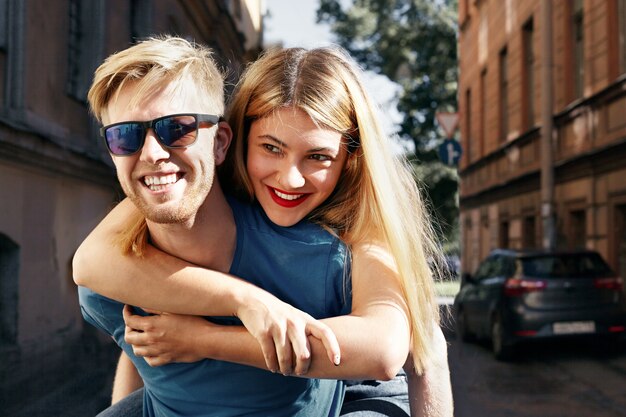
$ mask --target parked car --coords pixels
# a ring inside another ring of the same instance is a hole
[[[614,342],[625,333],[626,325],[626,309],[623,290],[623,280],[615,274],[598,253],[593,251],[557,252],[542,251],[494,250],[480,265],[474,275],[463,274],[460,291],[455,298],[453,309],[455,316],[457,333],[464,342],[476,338],[490,338],[495,358],[502,360],[509,359],[514,355],[516,347],[521,341],[566,336],[594,335]]]

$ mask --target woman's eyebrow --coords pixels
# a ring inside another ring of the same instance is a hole
[[[255,137],[259,139],[269,140],[284,148],[289,149],[288,144],[282,141],[274,136],[270,134],[262,134]],[[320,146],[322,147],[317,147],[306,150],[307,153],[326,152],[335,153],[339,151],[333,147],[328,147]]]
[[[269,140],[283,147],[288,148],[288,145],[284,142],[280,140],[272,135],[268,134],[260,134],[262,135],[258,135],[257,138],[262,139]]]

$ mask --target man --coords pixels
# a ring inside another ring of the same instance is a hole
[[[164,251],[207,268],[252,278],[265,272],[256,270],[253,258],[233,271],[233,260],[238,258],[238,232],[256,232],[240,228],[241,220],[254,217],[252,210],[225,198],[215,178],[215,167],[224,160],[231,138],[230,128],[219,120],[223,113],[222,80],[207,50],[179,39],[167,38],[144,42],[112,56],[98,69],[88,98],[95,116],[106,125],[103,129],[121,185],[129,198],[145,218],[151,242]],[[188,364],[179,363],[156,368],[149,367],[142,358],[135,356],[130,345],[125,342],[121,304],[96,294],[80,287],[81,307],[86,319],[110,334],[124,351],[119,364],[114,390],[114,400],[122,398],[144,384],[144,415],[337,415],[344,387],[337,381],[285,377],[247,366],[209,360]],[[335,279],[329,293],[321,298],[334,300],[329,306],[313,298],[311,308],[325,307],[315,315],[319,318],[349,313],[349,302],[336,295],[342,293],[341,281]],[[327,276],[341,276],[342,263],[333,258],[324,260],[330,266],[317,278],[326,280]],[[215,307],[216,314],[236,314],[245,321],[245,312],[229,310],[231,297],[217,297],[224,305]],[[297,243],[285,243],[277,237],[271,244],[289,251],[295,250]],[[337,245],[329,234],[321,239],[322,245]],[[259,360],[249,359],[242,354],[241,362],[259,366]],[[307,228],[306,234],[324,235],[320,228]],[[307,277],[311,281],[301,283],[303,291],[316,282],[315,277]],[[311,328],[324,335],[325,329],[309,321]],[[261,241],[259,252],[264,253]]]

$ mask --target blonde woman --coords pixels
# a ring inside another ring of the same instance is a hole
[[[337,48],[306,49],[271,50],[248,68],[234,94],[230,109],[229,121],[236,135],[220,177],[224,189],[260,204],[269,220],[282,227],[290,227],[304,220],[320,224],[339,236],[352,251],[352,313],[348,316],[322,320],[336,333],[341,349],[341,365],[329,372],[319,359],[323,351],[315,338],[309,338],[312,357],[305,376],[329,378],[392,378],[409,349],[411,354],[405,365],[409,375],[412,415],[451,416],[452,410],[444,343],[438,325],[438,313],[428,259],[437,256],[438,250],[415,182],[407,165],[393,155],[378,122],[376,111],[360,80],[360,71],[349,57]],[[135,229],[124,238],[131,248],[143,252],[143,259],[124,256],[110,241],[125,222],[113,220],[133,215],[133,209],[126,203],[112,212],[77,252],[75,275],[79,284],[126,303],[179,313],[206,314],[206,300],[201,295],[216,273],[190,267],[188,272],[179,269],[173,281],[167,269],[159,271],[147,266],[152,256],[160,262],[180,263],[146,245]],[[190,361],[209,356],[206,349],[188,336],[201,328],[205,332],[220,331],[203,320],[169,314],[141,318],[126,311],[127,337],[136,354],[156,365],[174,361]],[[288,373],[303,370],[286,359],[294,349],[284,342],[275,344],[276,356],[265,354],[265,362],[247,363]],[[375,373],[363,372],[362,363],[354,358],[364,355],[385,355],[387,367]],[[160,337],[153,329],[171,329],[175,336]],[[391,340],[385,338],[389,325],[396,336]],[[155,279],[164,285],[154,286]]]

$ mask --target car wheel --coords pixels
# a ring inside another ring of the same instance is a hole
[[[494,355],[496,359],[504,361],[512,359],[514,355],[514,346],[505,342],[504,337],[504,331],[501,318],[497,316],[492,320],[491,332],[492,350]]]
[[[472,334],[468,328],[466,316],[465,312],[461,308],[457,312],[455,319],[457,336],[461,341],[466,342],[470,342],[475,339]]]

